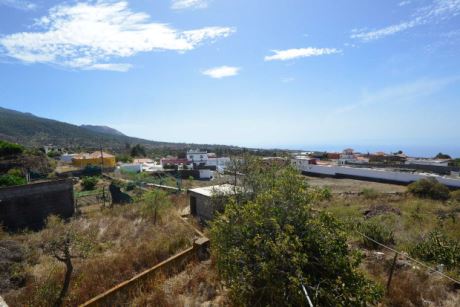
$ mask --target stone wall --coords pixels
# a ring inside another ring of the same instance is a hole
[[[0,188],[0,223],[9,230],[14,230],[27,228],[35,230],[43,227],[45,220],[49,215],[54,214],[66,218],[71,217],[74,213],[74,203],[73,184],[71,179],[34,183],[20,186]]]

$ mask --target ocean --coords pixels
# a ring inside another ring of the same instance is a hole
[[[353,144],[349,145],[311,145],[289,146],[289,149],[298,150],[314,151],[342,152],[346,148],[351,148],[358,152],[365,153],[370,152],[370,153],[383,151],[381,152],[392,153],[401,150],[406,154],[412,157],[419,157],[432,158],[441,152],[449,155],[453,158],[460,158],[460,145],[395,145],[366,145]]]

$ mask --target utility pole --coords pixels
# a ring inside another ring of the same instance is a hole
[[[102,144],[100,147],[101,163],[101,177],[103,177],[103,172],[104,162],[103,153]],[[106,201],[105,192],[105,188],[103,185],[102,194],[103,206],[105,209],[105,199]]]

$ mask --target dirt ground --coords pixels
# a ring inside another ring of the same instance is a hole
[[[358,193],[363,191],[363,189],[371,189],[377,192],[382,193],[400,193],[406,191],[406,187],[401,185],[390,184],[357,180],[350,179],[325,178],[305,176],[307,179],[310,186],[314,187],[329,188],[333,194],[342,193]]]

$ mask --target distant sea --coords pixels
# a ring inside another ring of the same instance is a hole
[[[460,144],[456,145],[438,146],[425,145],[421,146],[417,145],[348,145],[345,146],[341,145],[311,145],[289,146],[289,149],[298,149],[308,151],[317,151],[340,152],[347,148],[351,148],[358,152],[365,153],[370,152],[370,153],[382,151],[382,152],[391,153],[401,150],[406,154],[413,157],[425,157],[427,158],[436,156],[440,152],[450,155],[453,158],[460,158]]]

